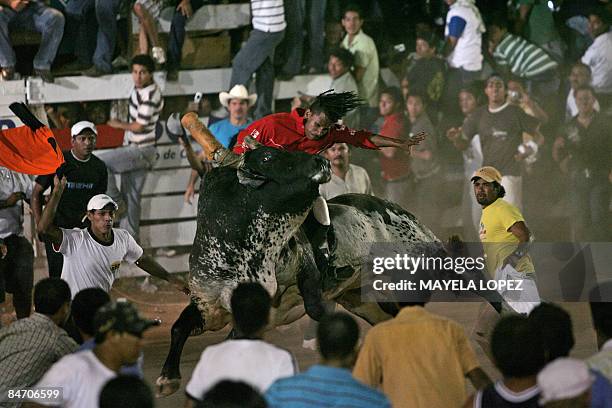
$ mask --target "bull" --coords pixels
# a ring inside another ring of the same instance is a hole
[[[231,321],[230,299],[233,289],[242,281],[257,281],[265,287],[273,298],[272,326],[290,324],[306,314],[300,293],[301,277],[307,270],[317,267],[303,224],[318,196],[318,185],[329,181],[331,175],[329,162],[321,157],[299,152],[288,152],[267,147],[260,147],[245,154],[238,168],[220,167],[209,172],[202,183],[198,205],[197,230],[189,261],[190,270],[189,283],[192,295],[190,304],[184,309],[172,328],[170,349],[156,384],[160,395],[170,395],[180,387],[180,356],[185,342],[189,336],[222,329]],[[370,196],[351,194],[337,197],[328,203],[335,243],[332,249],[333,265],[344,278],[324,291],[323,298],[336,302],[373,325],[392,316],[382,303],[361,301],[361,268],[373,242],[427,243],[428,255],[439,255],[445,251],[441,242],[411,214],[395,204]]]

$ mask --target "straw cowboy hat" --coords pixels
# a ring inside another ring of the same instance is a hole
[[[253,94],[249,95],[247,90],[245,86],[240,84],[235,86],[228,92],[220,92],[219,97],[220,103],[227,108],[230,99],[240,99],[248,101],[248,106],[250,107],[254,105],[257,99],[257,94]]]

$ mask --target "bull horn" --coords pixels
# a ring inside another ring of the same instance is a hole
[[[189,112],[182,117],[181,124],[190,132],[192,136],[203,148],[209,160],[213,160],[213,157],[216,151],[225,147],[220,143],[203,123],[199,119],[195,112]]]
[[[263,145],[251,136],[247,135],[243,140],[243,145],[249,149],[254,150],[262,146],[264,146]]]

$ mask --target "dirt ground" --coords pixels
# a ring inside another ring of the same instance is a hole
[[[160,319],[162,324],[149,330],[144,336],[144,372],[146,381],[153,388],[166,356],[170,342],[170,328],[188,302],[188,297],[174,290],[162,281],[156,280],[152,283],[157,286],[157,290],[151,293],[142,290],[143,278],[124,278],[116,281],[112,293],[113,298],[126,298],[135,304],[143,316]],[[184,388],[203,350],[209,345],[218,343],[224,340],[230,330],[226,328],[218,332],[212,332],[189,338],[184,348],[181,361],[182,384],[180,390],[171,396],[157,400],[156,405],[159,408],[182,407],[185,399]],[[317,352],[302,348],[302,336],[310,320],[305,317],[292,324],[271,330],[265,336],[266,340],[292,351],[296,358],[302,371],[318,361]],[[587,303],[561,303],[560,305],[569,312],[572,318],[576,342],[572,355],[578,358],[584,358],[596,352],[596,342]],[[426,305],[430,311],[450,318],[463,325],[467,333],[472,330],[480,303],[433,303]],[[499,378],[499,374],[477,344],[472,344],[483,367],[492,378]],[[35,276],[35,282],[46,275],[46,266],[37,258]],[[368,331],[369,325],[361,319],[362,336]]]

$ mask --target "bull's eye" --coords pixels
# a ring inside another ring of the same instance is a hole
[[[267,162],[271,160],[271,158],[272,158],[270,154],[267,154],[263,156],[262,160],[263,162]]]

